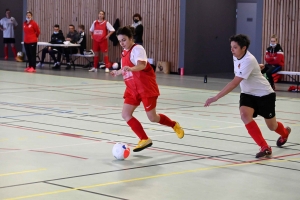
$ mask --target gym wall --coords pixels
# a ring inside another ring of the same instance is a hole
[[[264,0],[264,7],[263,28],[262,57],[262,61],[264,58],[264,54],[266,50],[270,43],[270,39],[271,35],[276,34],[282,47],[284,51],[285,57],[285,62],[284,71],[300,71],[300,36],[299,32],[300,30],[300,14],[299,12],[300,8],[300,4],[299,0]],[[284,81],[291,81],[289,77],[284,77]]]
[[[27,10],[33,11],[33,18],[39,25],[41,29],[41,36],[39,37],[39,41],[49,41],[52,33],[54,24],[59,24],[65,36],[68,32],[68,25],[73,23],[76,27],[80,24],[85,25],[85,31],[87,35],[87,49],[91,49],[92,42],[89,33],[89,29],[94,20],[98,19],[98,14],[100,10],[104,10],[106,13],[106,19],[113,25],[116,19],[120,19],[121,26],[130,25],[133,23],[132,16],[136,13],[140,13],[143,19],[142,22],[144,26],[144,34],[143,38],[146,51],[149,58],[154,58],[155,61],[169,61],[171,64],[171,71],[176,73],[178,64],[179,22],[179,0],[27,0]],[[113,46],[111,41],[109,44],[109,54],[111,62],[117,61],[120,57],[122,49],[118,46]]]

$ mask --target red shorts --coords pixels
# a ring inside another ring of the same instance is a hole
[[[92,50],[95,52],[101,52],[105,53],[108,52],[108,43],[107,39],[104,40],[100,42],[96,42],[98,41],[93,40],[93,45]]]
[[[127,93],[124,97],[124,103],[131,105],[138,106],[140,105],[140,102],[142,102],[144,106],[144,108],[146,112],[150,111],[155,108],[156,108],[158,96],[150,97],[141,98],[139,95],[135,97]]]

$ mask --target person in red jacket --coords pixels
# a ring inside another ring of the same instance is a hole
[[[93,41],[93,48],[92,48],[95,54],[94,59],[94,67],[88,71],[94,72],[98,72],[97,71],[99,60],[99,52],[101,51],[104,55],[104,61],[106,68],[106,72],[109,72],[109,67],[108,46],[108,39],[112,33],[116,31],[115,30],[111,24],[107,21],[105,19],[105,13],[104,11],[100,11],[98,16],[98,20],[94,21],[90,28],[91,36],[91,37]]]
[[[148,147],[152,146],[152,141],[145,132],[141,124],[132,114],[142,101],[148,118],[152,122],[158,123],[172,128],[180,139],[184,137],[184,130],[180,127],[179,123],[170,119],[166,116],[162,114],[157,114],[156,110],[157,100],[160,93],[156,81],[155,73],[148,61],[145,49],[140,45],[134,44],[134,29],[131,27],[123,27],[118,29],[116,34],[121,46],[124,49],[121,56],[121,70],[112,70],[111,75],[116,76],[122,74],[125,82],[126,88],[124,95],[124,102],[122,112],[122,117],[140,139],[137,146],[133,149],[134,153],[140,151]]]
[[[29,65],[25,70],[27,72],[36,72],[35,68],[36,66],[36,51],[38,38],[40,34],[40,29],[38,25],[32,18],[32,12],[28,11],[27,10],[26,16],[26,20],[23,24],[24,36],[24,45]]]
[[[261,69],[263,74],[266,73],[269,82],[272,88],[275,90],[275,86],[273,78],[273,74],[279,72],[277,71],[281,71],[284,65],[284,55],[282,47],[278,43],[278,39],[276,35],[272,35],[270,42],[270,46],[267,48],[265,56],[265,60],[267,64],[260,64]]]

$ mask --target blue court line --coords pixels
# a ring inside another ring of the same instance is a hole
[[[33,114],[23,115],[9,116],[0,116],[0,118],[12,118],[25,117],[32,116],[45,115],[49,115],[52,113],[36,113],[38,114]]]
[[[12,103],[4,102],[0,102],[0,104],[5,105],[9,105],[17,107],[33,108],[38,109],[43,109],[47,111],[51,111],[61,113],[71,113],[74,111],[66,110],[56,109],[44,107],[34,106],[22,104]]]

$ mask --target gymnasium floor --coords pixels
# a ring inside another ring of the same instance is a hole
[[[132,152],[126,161],[116,161],[111,152],[114,142],[124,142],[133,147],[139,141],[122,119],[120,114],[123,101],[124,84],[121,77],[113,78],[103,72],[91,73],[79,68],[75,71],[51,71],[47,67],[35,74],[23,73],[24,63],[0,61],[0,161],[0,199],[35,199],[39,200],[116,199],[179,200],[183,199],[194,200],[203,199],[210,200],[255,199],[274,200],[285,199],[294,200],[299,199],[300,161],[300,106],[300,94],[285,92],[289,85],[277,84],[277,116],[280,121],[292,128],[292,132],[288,142],[283,148],[276,148],[277,134],[268,130],[262,118],[256,118],[265,137],[273,149],[273,159],[258,160],[253,157],[259,149],[248,135],[239,117],[238,106],[239,88],[207,109],[203,107],[205,100],[213,95],[227,83],[229,79],[209,78],[207,84],[203,84],[203,78],[195,77],[159,74],[157,77],[161,93],[158,104],[158,111],[179,122],[187,134],[183,139],[178,139],[172,129],[148,122],[143,107],[138,108],[135,115],[142,123],[153,142],[153,147],[136,154]]]

